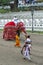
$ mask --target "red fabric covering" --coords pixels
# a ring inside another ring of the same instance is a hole
[[[18,27],[21,31],[25,30],[25,26],[23,22],[19,22],[17,25]]]
[[[25,24],[22,22],[20,22],[17,24],[20,30],[26,34]]]
[[[7,26],[16,26],[16,24],[12,21],[11,21],[6,24],[4,25]]]
[[[16,32],[16,26],[15,28],[16,24],[12,21],[10,23],[9,21],[6,25],[5,23],[3,34],[3,38],[6,40],[11,39],[9,40],[13,40],[15,38]]]
[[[8,22],[6,25],[5,23],[3,34],[3,39],[8,40],[10,39],[11,40],[15,39],[17,29],[18,30],[19,28],[19,30],[24,32],[25,34],[25,30],[24,23],[22,22],[18,22],[16,27],[16,25],[13,21]]]
[[[23,22],[19,22],[18,25],[19,27],[24,26],[24,23]]]

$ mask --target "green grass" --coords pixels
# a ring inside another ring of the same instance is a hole
[[[43,31],[33,31],[33,32],[29,30],[26,31],[29,33],[36,33],[43,34]],[[0,31],[3,31],[3,29],[0,29]]]
[[[3,29],[0,29],[0,31],[3,31]]]
[[[27,30],[27,32],[32,33],[36,33],[43,34],[43,31],[33,31],[33,32],[29,30]]]

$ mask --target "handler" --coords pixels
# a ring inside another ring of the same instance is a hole
[[[20,43],[20,39],[18,35],[18,34],[17,32],[16,36],[15,40],[16,38],[16,42],[14,46],[19,47],[21,47]]]

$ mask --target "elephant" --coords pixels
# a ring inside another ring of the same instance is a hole
[[[6,23],[3,30],[3,39],[8,40],[14,40],[17,33],[18,33],[18,36],[20,36],[20,33],[23,32],[26,34],[26,31],[25,26],[23,22],[18,22],[16,25],[13,21],[9,21],[11,22]]]

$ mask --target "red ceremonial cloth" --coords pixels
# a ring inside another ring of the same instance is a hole
[[[5,26],[16,26],[16,24],[12,21],[10,23],[9,21],[6,25],[5,23]]]
[[[16,24],[12,21],[8,22],[6,25],[5,23],[3,34],[3,38],[6,40],[10,39],[11,40],[15,39],[16,31],[16,26],[15,28]]]

